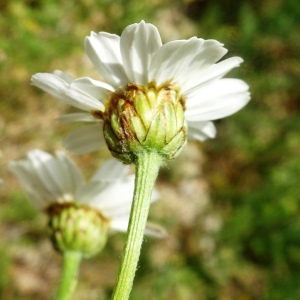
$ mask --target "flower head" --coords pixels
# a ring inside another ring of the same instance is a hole
[[[95,123],[77,129],[66,136],[65,147],[76,153],[83,153],[92,151],[104,146],[106,142],[113,155],[127,162],[133,161],[136,154],[142,149],[158,151],[166,160],[175,157],[183,147],[187,138],[201,140],[215,137],[216,129],[211,121],[231,115],[242,108],[250,99],[247,85],[243,80],[221,78],[243,61],[240,57],[234,57],[218,62],[228,51],[217,40],[205,40],[194,37],[187,40],[176,40],[163,44],[156,26],[142,22],[137,24],[128,25],[120,36],[103,32],[97,34],[93,32],[85,41],[86,52],[92,62],[107,83],[87,78],[76,79],[57,70],[53,74],[39,73],[32,76],[32,84],[41,88],[55,97],[87,112],[65,115],[60,118],[65,121],[82,121]]]
[[[127,231],[134,185],[134,175],[128,175],[128,168],[113,158],[105,162],[101,168],[96,171],[89,182],[85,182],[79,170],[71,159],[61,152],[56,152],[55,157],[40,150],[32,150],[27,154],[27,158],[16,161],[10,161],[9,166],[10,170],[17,176],[31,201],[38,208],[48,213],[50,236],[54,241],[54,245],[58,250],[63,251],[70,248],[82,251],[85,256],[90,256],[100,251],[105,246],[108,230]],[[153,201],[158,198],[158,194],[155,190],[152,196]],[[148,233],[156,235],[156,232],[148,228]]]

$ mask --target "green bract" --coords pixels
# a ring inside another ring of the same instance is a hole
[[[150,83],[146,87],[134,84],[129,84],[124,88],[112,94],[106,104],[106,109],[102,116],[103,120],[104,136],[111,152],[116,158],[120,159],[125,163],[130,163],[135,162],[137,155],[144,151],[155,151],[161,156],[163,160],[169,160],[175,158],[181,151],[186,143],[187,135],[187,127],[184,115],[185,105],[185,101],[177,88],[170,84],[166,84],[157,88],[154,83]]]

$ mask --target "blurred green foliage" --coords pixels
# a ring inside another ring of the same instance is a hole
[[[33,102],[43,94],[29,87],[30,74],[40,71],[49,72],[55,68],[63,68],[63,62],[70,61],[83,53],[83,38],[91,31],[107,31],[120,34],[125,26],[143,19],[154,23],[164,16],[161,12],[170,12],[180,37],[188,39],[187,33],[180,30],[182,22],[190,23],[198,37],[218,39],[229,49],[228,57],[235,55],[243,57],[245,61],[242,67],[230,73],[229,77],[243,78],[250,86],[252,99],[245,109],[233,116],[217,122],[218,138],[201,145],[207,158],[204,173],[210,185],[212,209],[222,215],[223,225],[215,238],[216,247],[211,264],[207,263],[206,258],[197,247],[199,232],[199,223],[184,231],[170,216],[160,220],[179,241],[164,264],[158,265],[151,245],[158,242],[145,243],[133,293],[131,299],[188,299],[298,299],[300,294],[300,93],[299,85],[300,71],[300,7],[297,0],[236,1],[182,0],[171,1],[107,0],[54,1],[46,0],[6,1],[0,3],[0,106],[2,123],[17,122],[22,114],[30,114]],[[40,222],[36,217],[36,213],[23,202],[20,192],[2,192],[4,201],[1,207],[1,229],[4,233],[7,226],[13,222],[21,226],[32,224],[31,235],[39,241],[43,228],[33,228]],[[40,299],[41,295],[32,294],[26,295],[14,290],[9,268],[13,264],[9,246],[5,245],[6,237],[0,255],[0,298],[5,299]],[[124,237],[118,236],[112,238],[111,246],[103,256],[117,257]],[[109,280],[97,295],[101,294],[103,299],[108,299],[114,282]],[[12,144],[4,125],[0,131],[2,135],[0,148],[5,148],[6,140]],[[34,132],[26,141],[37,138]],[[175,172],[175,167],[170,167],[169,172]],[[87,268],[94,263],[87,263]]]

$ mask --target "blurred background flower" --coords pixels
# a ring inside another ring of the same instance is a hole
[[[55,248],[62,252],[69,250],[78,250],[86,257],[90,257],[101,251],[106,243],[108,230],[127,232],[134,187],[134,175],[128,175],[129,168],[121,163],[114,159],[107,160],[93,175],[89,182],[85,182],[80,171],[71,159],[62,152],[57,151],[54,157],[40,149],[30,150],[25,159],[9,162],[9,168],[17,177],[33,205],[47,213],[49,220],[49,232]],[[158,200],[158,193],[154,189],[152,201]],[[152,229],[148,228],[147,232],[151,233]]]
[[[61,1],[9,0],[0,3],[0,72],[1,114],[0,119],[2,162],[18,158],[30,149],[41,148],[51,152],[61,148],[62,136],[75,125],[54,123],[55,116],[75,111],[29,85],[31,75],[37,72],[61,69],[77,78],[87,74],[96,79],[103,80],[86,57],[82,40],[92,31],[105,31],[120,34],[126,26],[142,19],[157,25],[164,43],[174,39],[185,39],[194,35],[206,39],[215,39],[225,44],[231,56],[238,55],[245,59],[242,67],[231,71],[230,77],[241,78],[249,84],[252,98],[246,109],[229,118],[216,122],[218,138],[204,144],[190,143],[182,156],[162,170],[158,182],[158,187],[163,199],[152,208],[151,218],[163,224],[169,232],[167,239],[145,243],[132,299],[184,299],[297,299],[299,292],[300,245],[299,188],[300,168],[299,105],[300,91],[298,87],[300,72],[299,4],[297,0],[275,1],[217,1],[201,0],[156,1],[122,0],[113,1],[99,0]],[[15,179],[2,166],[0,176],[6,183],[0,190],[1,196],[0,216],[1,252],[0,298],[33,299],[50,299],[52,290],[59,276],[60,258],[51,248],[44,236],[43,227],[45,219],[28,204]],[[84,262],[76,299],[108,299],[115,280],[124,238],[118,234],[113,236],[101,256]],[[85,170],[87,177],[110,154],[104,150],[92,155],[76,157],[76,163]]]

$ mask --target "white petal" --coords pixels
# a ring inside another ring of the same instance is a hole
[[[116,35],[103,32],[101,32],[98,34],[91,32],[90,36],[85,38],[85,47],[87,54],[91,61],[100,73],[109,84],[116,88],[121,87],[128,83],[128,79],[123,67],[123,65],[120,50],[120,37]]]
[[[99,150],[101,148],[106,146],[103,134],[103,129],[102,124],[94,124],[92,125],[86,125],[78,128],[70,132],[65,138],[63,143],[64,147],[70,151],[75,154],[82,154],[91,152]]]
[[[151,202],[153,202],[157,201],[161,197],[159,192],[154,188],[152,192],[151,198]]]
[[[168,234],[165,228],[164,228],[159,225],[148,221],[146,225],[145,231],[145,235],[157,238],[166,238]]]
[[[115,91],[115,89],[110,85],[109,84],[86,77],[82,77],[84,78],[79,78],[74,80],[70,85],[72,88],[80,90],[85,91],[90,95],[99,101],[100,101],[104,104],[105,104],[109,94]]]
[[[154,56],[150,66],[150,81],[155,80],[158,85],[172,79],[173,82],[178,84],[183,91],[185,83],[188,82],[202,70],[218,61],[227,51],[222,44],[214,40],[207,40],[199,39],[194,37],[188,40],[176,41],[170,42],[164,45],[158,50]]]
[[[19,161],[10,162],[10,168],[18,177],[25,190],[35,205],[41,209],[46,208],[50,203],[68,201],[72,200],[76,187],[82,182],[82,178],[80,172],[71,160],[66,157],[63,153],[58,152],[56,157],[53,156],[45,152],[36,149],[31,151],[27,154],[27,158]]]
[[[90,197],[89,204],[90,205],[96,208],[106,217],[110,219],[118,218],[125,215],[128,215],[130,211],[133,196],[134,184],[134,176],[130,176],[126,178],[126,179],[112,183],[106,185],[101,192],[93,197]],[[92,182],[97,183],[97,180]]]
[[[196,53],[194,58],[190,65],[190,67],[195,67],[193,68],[197,71],[205,68],[215,63],[219,60],[226,54],[228,50],[227,49],[223,47],[223,44],[215,40],[209,39],[211,40],[205,40],[200,49],[198,49],[197,53]]]
[[[125,70],[130,81],[137,84],[144,85],[148,82],[148,71],[150,62],[153,55],[162,44],[161,39],[159,33],[157,29],[154,25],[146,23],[142,21],[138,24],[133,24],[126,27],[121,36],[120,45],[121,53]]]
[[[101,194],[96,196],[91,200],[90,205],[98,208],[103,214],[105,216],[113,221],[114,220],[121,218],[130,214],[131,206],[133,198],[134,186],[134,176],[132,175],[121,181],[116,182],[108,185],[102,190]],[[156,192],[151,196],[151,203],[158,199]]]
[[[99,120],[100,119],[96,118],[89,113],[72,113],[68,114],[65,114],[60,116],[56,118],[58,121],[71,123],[74,122],[99,122]]]
[[[213,123],[204,121],[205,122],[188,122],[188,137],[189,139],[203,141],[207,139],[208,138],[214,138],[216,135],[216,129]]]
[[[208,67],[216,63],[220,59],[227,53],[227,49],[224,48],[222,44],[214,40],[205,40],[203,44],[200,49],[198,49],[196,54],[191,61],[187,62],[185,66],[183,65],[178,68],[178,73],[173,77],[178,79],[182,93],[186,91],[189,85],[191,80],[198,77],[199,72],[203,71]]]
[[[180,88],[182,89],[183,82],[184,82],[190,78],[194,69],[191,65],[195,57],[195,55],[201,48],[204,42],[202,39],[192,38],[180,47],[172,54],[171,59],[169,59],[167,67],[163,71],[166,77],[171,75],[172,81],[179,84]],[[170,53],[169,56],[170,58]]]
[[[180,49],[189,42],[186,40],[176,40],[165,44],[156,52],[153,58],[149,67],[149,81],[155,80],[158,85],[165,83],[164,82],[172,80],[173,73],[172,68],[172,63],[177,59],[181,59],[181,53]]]
[[[125,165],[119,161],[115,159],[109,159],[95,172],[91,180],[93,181],[110,182],[118,180],[124,178],[128,173],[130,169],[129,165]]]
[[[243,59],[239,57],[232,57],[204,69],[198,73],[196,77],[195,74],[191,79],[184,84],[184,89],[182,89],[182,93],[188,98],[190,97],[190,94],[194,93],[194,91],[199,89],[205,85],[209,84],[213,81],[215,81],[221,78],[227,73],[234,68],[238,67],[243,61]]]
[[[82,175],[80,171],[74,162],[62,152],[57,150],[56,154],[56,158],[61,170],[61,175],[64,175],[63,182],[64,180],[64,185],[66,190],[72,192],[73,196],[74,195],[78,187],[84,182],[83,179]]]
[[[62,165],[61,162],[51,155],[45,152],[38,150],[34,150],[29,152],[27,156],[30,162],[33,167],[35,172],[43,184],[44,187],[49,193],[56,201],[63,200],[65,195],[74,194],[74,191],[68,181],[69,172],[69,168],[65,169]]]
[[[105,88],[104,85],[101,87],[98,81],[98,86],[94,86],[93,85],[91,79],[85,78],[78,79],[73,81],[74,82],[69,83],[62,78],[65,76],[58,76],[57,74],[43,73],[38,73],[33,75],[31,80],[32,84],[40,88],[56,98],[67,103],[68,104],[83,110],[90,111],[97,110],[104,111],[104,104],[98,100],[105,98],[110,91]],[[92,95],[96,93],[96,89],[100,98],[96,98]],[[84,88],[88,87],[86,90],[80,88]],[[83,81],[86,85],[84,87]],[[93,89],[89,88],[93,86]]]
[[[73,82],[75,78],[67,74],[60,70],[56,70],[52,73],[54,74],[61,78],[62,79],[67,83],[69,83],[69,84]]]
[[[18,178],[29,199],[35,207],[41,210],[47,207],[51,203],[56,200],[50,196],[44,188],[42,183],[38,177],[35,173],[29,161],[21,160],[19,161],[10,161],[8,165],[10,171],[14,173]]]
[[[248,91],[248,85],[244,81],[237,79],[221,79],[209,85],[194,91],[190,98],[188,98],[186,105],[187,108],[185,114],[187,121],[204,121],[213,120],[225,117],[234,113],[246,105],[250,99],[250,95]]]
[[[99,209],[93,205],[93,203],[94,199],[98,197],[108,184],[100,182],[95,181],[91,181],[91,182],[81,185],[77,190],[75,196],[75,201],[80,204],[89,205],[98,209],[101,213],[101,209]]]
[[[128,227],[129,219],[129,214],[126,216],[125,216],[122,218],[111,220],[110,224],[110,228],[113,230],[119,231],[122,232],[126,232]]]

